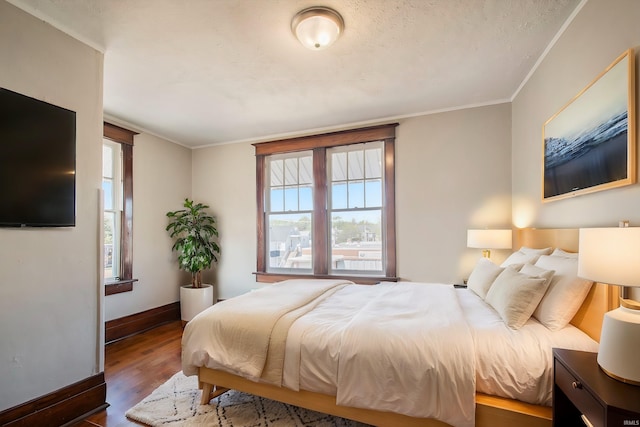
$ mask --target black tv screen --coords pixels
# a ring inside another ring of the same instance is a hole
[[[75,226],[75,203],[76,113],[71,111],[0,87],[0,226],[9,227],[66,227]]]

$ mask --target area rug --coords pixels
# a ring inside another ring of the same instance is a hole
[[[198,388],[196,376],[187,377],[180,371],[139,403],[127,411],[125,415],[132,420],[152,426],[217,426],[240,427],[274,427],[297,426],[328,427],[365,427],[365,424],[308,410],[267,399],[232,390],[212,400],[209,405],[200,405],[201,392]]]

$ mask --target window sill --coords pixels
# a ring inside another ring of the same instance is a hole
[[[359,284],[373,285],[383,281],[396,282],[400,280],[398,277],[370,276],[349,276],[347,275],[343,276],[333,275],[289,274],[277,273],[255,272],[254,273],[257,282],[271,283],[291,279],[338,279],[349,280]]]
[[[138,279],[124,279],[115,281],[105,283],[105,296],[113,295],[120,293],[129,292],[133,290],[133,283],[138,281]]]

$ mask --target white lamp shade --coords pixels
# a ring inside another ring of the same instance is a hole
[[[344,28],[344,22],[341,16],[334,10],[324,7],[313,7],[301,11],[292,19],[292,31],[301,43],[306,47],[313,50],[318,50],[323,49],[331,45],[338,39]]]
[[[640,227],[622,227],[618,228],[584,228],[579,231],[579,259],[578,276],[601,283],[627,286],[640,286]]]
[[[512,230],[505,229],[503,230],[477,229],[479,230],[467,230],[467,247],[471,248],[490,249],[508,249],[512,248]]]

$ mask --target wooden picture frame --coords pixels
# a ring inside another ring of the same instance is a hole
[[[635,78],[635,54],[630,48],[621,55],[587,86],[548,120],[543,124],[542,192],[542,201],[546,202],[636,183]]]

